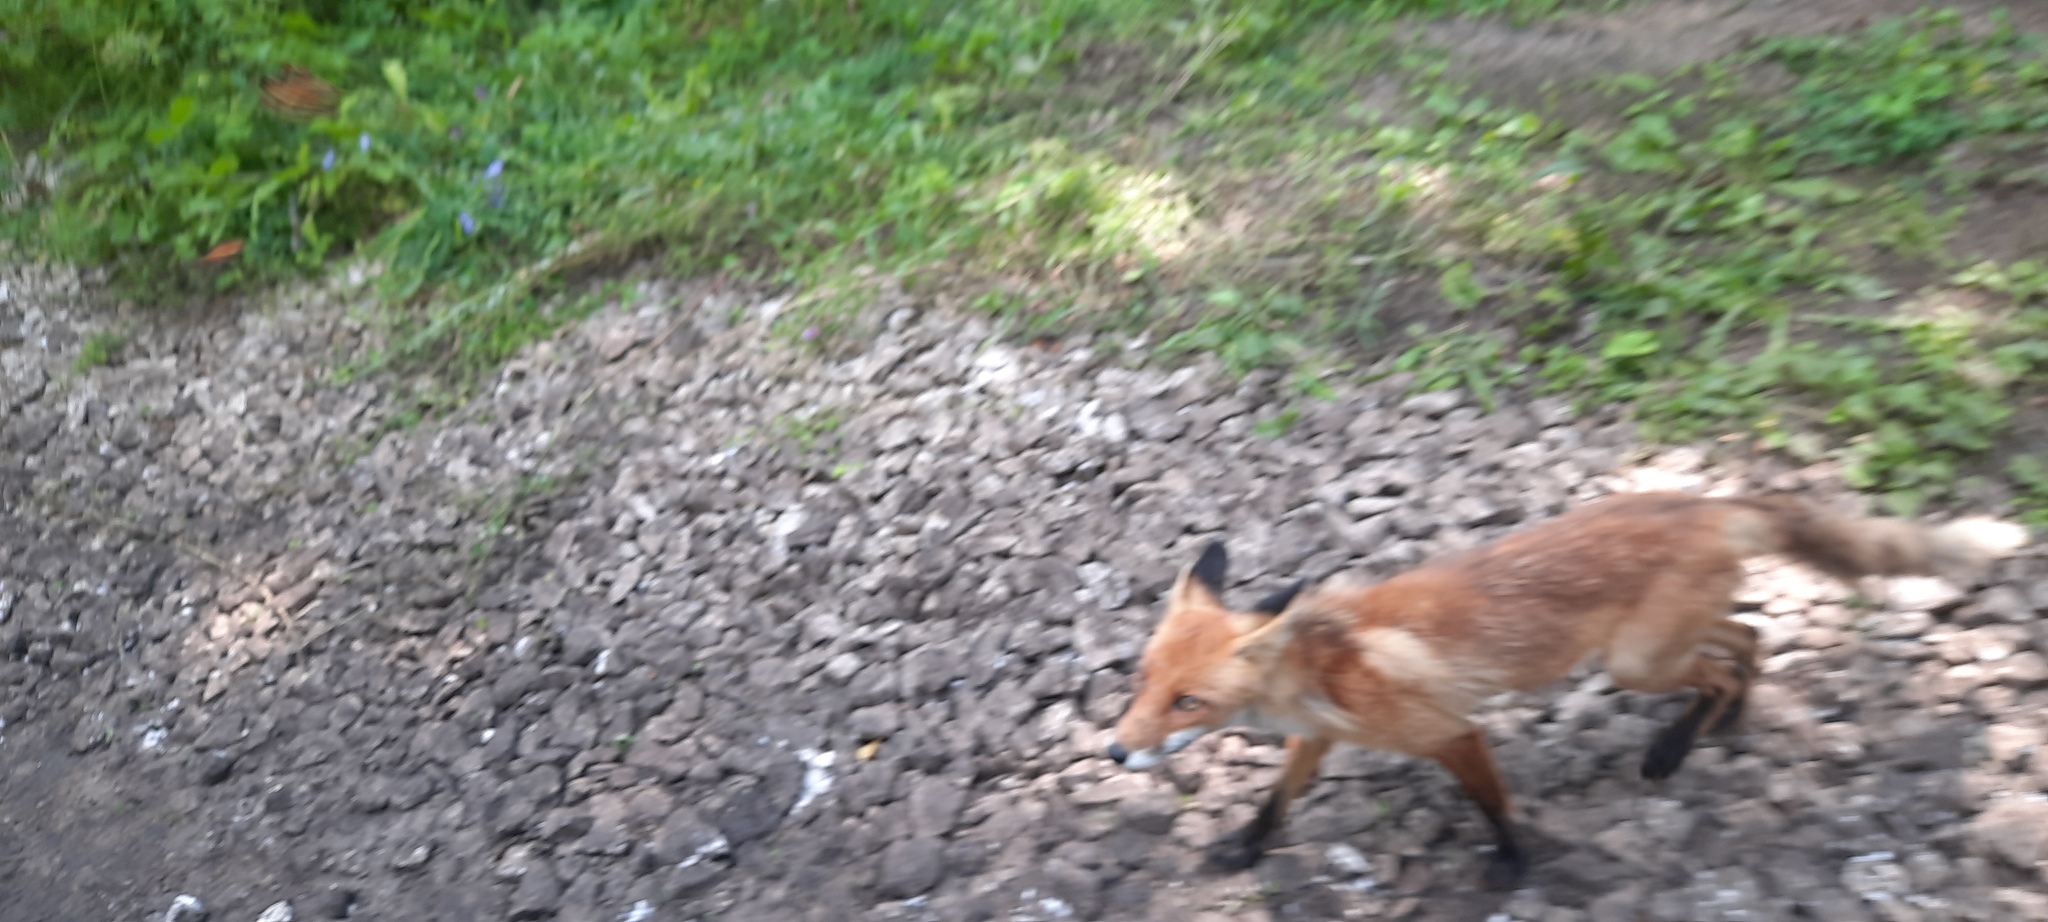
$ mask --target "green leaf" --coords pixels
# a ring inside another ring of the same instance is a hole
[[[1833,286],[1851,297],[1865,301],[1881,301],[1890,299],[1898,294],[1897,290],[1885,284],[1882,280],[1870,275],[1858,273],[1847,273],[1835,278]]]
[[[1631,124],[1602,149],[1602,155],[1618,169],[1627,172],[1675,172],[1683,169],[1685,163],[1671,152],[1677,143],[1677,135],[1668,117],[1658,113],[1649,113],[1635,117]]]
[[[1277,438],[1285,434],[1294,426],[1300,415],[1299,411],[1291,408],[1274,417],[1260,421],[1254,425],[1253,430],[1255,434],[1261,437],[1270,439]]]
[[[2034,491],[2048,493],[2048,466],[2037,456],[2030,454],[2022,454],[2013,458],[2007,465],[2008,474]]]
[[[1919,489],[1898,489],[1883,494],[1883,501],[1893,515],[1906,518],[1917,517],[1925,501],[1925,494]]]
[[[208,169],[209,176],[216,177],[225,176],[234,172],[240,168],[239,159],[231,153],[223,153],[214,159]]]
[[[1492,379],[1484,370],[1478,367],[1467,367],[1465,371],[1465,381],[1483,411],[1491,413],[1496,405],[1496,394]]]
[[[1500,126],[1495,133],[1501,137],[1516,139],[1532,137],[1540,130],[1542,122],[1536,115],[1529,113],[1524,113]]]
[[[177,138],[193,116],[196,109],[196,101],[191,95],[180,95],[172,101],[164,121],[154,124],[146,131],[145,136],[149,143],[160,145]]]
[[[1746,119],[1731,119],[1717,124],[1707,142],[1708,151],[1724,159],[1735,159],[1747,156],[1754,151],[1760,135],[1757,125]]]
[[[1602,359],[1613,360],[1640,358],[1657,353],[1661,347],[1653,331],[1637,329],[1620,332],[1609,338],[1601,352]]]
[[[1856,187],[1834,179],[1824,177],[1804,178],[1773,183],[1770,187],[1773,192],[1793,199],[1829,205],[1842,205],[1856,202],[1864,199],[1864,192]]]
[[[1446,301],[1458,309],[1469,309],[1480,303],[1488,294],[1486,288],[1476,281],[1470,262],[1459,262],[1445,271],[1440,283],[1440,292]]]
[[[403,101],[408,97],[408,79],[403,63],[397,59],[386,59],[382,64],[382,73],[394,93]]]

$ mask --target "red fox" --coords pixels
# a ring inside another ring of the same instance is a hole
[[[1688,755],[1699,731],[1733,723],[1758,668],[1756,630],[1727,617],[1748,557],[1783,553],[1846,581],[1869,575],[1937,574],[1966,585],[1991,561],[2028,540],[2020,526],[1979,519],[1932,527],[1896,519],[1839,517],[1789,495],[1718,499],[1675,493],[1615,495],[1483,546],[1365,587],[1297,583],[1238,613],[1222,602],[1228,556],[1217,541],[1176,579],[1165,614],[1143,651],[1132,702],[1117,724],[1108,756],[1129,768],[1149,768],[1210,730],[1238,724],[1287,733],[1287,760],[1279,782],[1254,821],[1210,846],[1210,863],[1229,870],[1256,863],[1291,802],[1312,783],[1324,754],[1338,741],[1434,759],[1452,774],[1490,822],[1497,843],[1483,881],[1498,890],[1520,881],[1528,864],[1510,820],[1510,801],[1482,733],[1464,716],[1480,701],[1500,691],[1543,688],[1595,652],[1620,688],[1659,694],[1689,687],[1698,692],[1688,710],[1653,739],[1641,766],[1646,779],[1668,778]]]

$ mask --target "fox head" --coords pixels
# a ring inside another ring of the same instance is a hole
[[[1231,611],[1221,599],[1229,560],[1221,541],[1212,543],[1178,577],[1168,598],[1167,610],[1148,642],[1133,682],[1134,698],[1117,724],[1108,755],[1122,765],[1138,769],[1151,767],[1207,732],[1228,725],[1256,696],[1285,639],[1277,616],[1305,585],[1305,580],[1266,598],[1248,612]]]

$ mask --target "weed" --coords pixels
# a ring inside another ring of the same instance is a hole
[[[1473,320],[1439,333],[1422,330],[1395,366],[1416,372],[1418,388],[1465,386],[1480,394],[1516,383],[1633,405],[1649,436],[1679,439],[1748,426],[1767,447],[1840,457],[1851,485],[1881,492],[1892,509],[1906,513],[1949,495],[2006,431],[2015,387],[2048,366],[2048,332],[2029,305],[2048,288],[2048,278],[2035,263],[1975,265],[1952,280],[2010,300],[2014,307],[1959,306],[1937,289],[1906,298],[1874,270],[1940,264],[1955,215],[1930,208],[1927,154],[1961,138],[2048,128],[2048,93],[2033,43],[2000,26],[1980,40],[1964,36],[1957,15],[1937,12],[1883,21],[1850,36],[1777,40],[1674,80],[1614,80],[1626,120],[1617,130],[1548,130],[1532,116],[1496,110],[1458,94],[1427,104],[1451,130],[1388,129],[1378,135],[1380,150],[1406,159],[1381,192],[1410,213],[1434,209],[1433,235],[1484,258],[1451,261],[1440,270],[1439,295]],[[1790,97],[1763,100],[1746,94],[1741,67],[1785,65],[1801,79]],[[1525,279],[1526,296],[1495,292],[1481,266]],[[1851,176],[1834,171],[1849,164],[1885,170]]]
[[[523,476],[511,491],[491,495],[482,505],[483,519],[478,536],[470,545],[469,554],[473,564],[480,564],[487,560],[497,548],[500,539],[515,532],[514,517],[527,505],[554,492],[558,486],[552,477],[530,474]],[[479,630],[487,627],[479,618]]]
[[[1300,411],[1291,407],[1274,416],[1260,421],[1253,426],[1254,434],[1263,438],[1274,439],[1285,435],[1299,421]]]
[[[1465,386],[1489,413],[1497,403],[1497,387],[1522,383],[1524,365],[1506,354],[1503,342],[1497,335],[1460,329],[1453,329],[1442,333],[1432,334],[1415,331],[1418,342],[1400,354],[1393,363],[1396,370],[1416,372],[1416,389],[1425,391]]]
[[[2006,472],[2025,492],[2028,510],[2022,517],[2026,523],[2037,527],[2048,526],[2048,464],[2044,464],[2038,455],[2025,454],[2014,457],[2008,464]]]
[[[74,371],[83,374],[94,368],[108,366],[112,364],[125,339],[119,334],[111,331],[97,331],[88,336],[82,344],[78,355],[73,364]]]
[[[1233,288],[1219,288],[1208,293],[1204,301],[1216,311],[1200,323],[1167,338],[1157,347],[1164,356],[1195,353],[1215,355],[1231,372],[1240,374],[1255,368],[1296,360],[1308,355],[1304,344],[1289,328],[1297,326],[1309,310],[1307,302],[1297,294],[1274,288],[1250,299]]]
[[[1865,165],[1927,155],[1960,138],[2048,127],[2048,100],[2036,88],[2044,72],[2034,40],[2011,29],[2001,11],[1993,15],[1990,34],[1976,38],[1965,33],[1961,15],[1956,10],[1924,10],[1911,16],[1880,20],[1859,34],[1785,37],[1763,42],[1756,56],[1783,65],[1800,79],[1775,123],[1797,153],[1839,165]]]
[[[843,422],[843,415],[835,408],[812,407],[802,412],[781,415],[774,420],[771,427],[778,436],[794,443],[799,450],[808,452],[837,431]]]

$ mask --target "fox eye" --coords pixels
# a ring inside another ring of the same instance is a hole
[[[1173,706],[1175,710],[1189,712],[1202,709],[1205,705],[1204,700],[1192,695],[1182,695],[1174,701]]]

